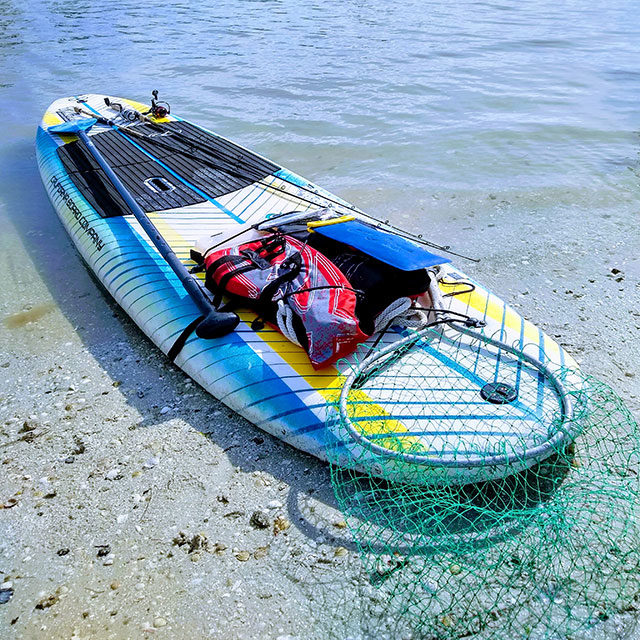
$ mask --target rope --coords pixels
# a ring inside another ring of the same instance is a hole
[[[276,320],[277,325],[281,333],[290,341],[300,347],[303,347],[298,340],[293,325],[293,311],[282,299],[277,302]]]
[[[443,295],[440,290],[438,283],[445,275],[429,269],[430,279],[427,292],[428,300],[423,299],[419,301],[425,309],[415,308],[410,298],[399,298],[382,311],[375,320],[374,333],[386,330],[393,325],[415,330],[419,330],[442,318],[441,312],[446,310]]]
[[[377,333],[389,325],[393,320],[402,316],[411,308],[412,302],[410,298],[406,297],[402,297],[394,301],[387,307],[375,318],[374,325],[374,333]]]

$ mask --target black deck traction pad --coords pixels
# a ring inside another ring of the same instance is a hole
[[[92,141],[142,209],[147,212],[177,208],[203,202],[207,199],[173,175],[171,170],[209,197],[215,198],[242,188],[277,171],[280,167],[232,143],[185,122],[172,122],[161,125],[164,131],[180,133],[180,138],[169,135],[161,135],[158,129],[146,124],[137,125],[135,130],[151,139],[129,136],[129,141],[115,129],[90,136]],[[131,212],[81,140],[59,146],[58,154],[73,182],[90,204],[104,217],[125,215]],[[173,186],[174,190],[155,192],[145,184],[145,180],[156,177],[163,178]],[[166,166],[170,171],[144,153],[139,146]],[[171,145],[175,149],[168,149],[165,145]],[[162,146],[153,142],[159,140]]]

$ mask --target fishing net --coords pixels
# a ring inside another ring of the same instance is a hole
[[[415,639],[484,638],[587,638],[613,614],[634,611],[640,591],[639,448],[637,425],[619,397],[607,386],[571,368],[550,363],[538,346],[507,345],[476,331],[448,327],[407,334],[404,340],[361,352],[341,364],[342,384],[328,405],[328,428],[333,437],[327,447],[335,495],[359,550],[370,581],[391,614],[409,624]]]

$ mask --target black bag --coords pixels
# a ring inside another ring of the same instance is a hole
[[[363,331],[370,334],[374,332],[374,322],[378,314],[399,298],[418,296],[429,289],[430,279],[427,269],[420,269],[412,271],[404,271],[384,263],[345,244],[311,232],[305,238],[309,245],[318,250],[332,261],[346,277],[352,287],[363,292],[358,298],[355,311]]]

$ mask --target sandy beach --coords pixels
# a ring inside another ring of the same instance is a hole
[[[0,431],[2,452],[1,579],[13,596],[0,610],[0,623],[14,638],[135,638],[148,636],[228,639],[379,638],[413,637],[410,629],[402,630],[363,574],[359,559],[334,499],[326,465],[289,447],[236,416],[191,381],[150,344],[90,276],[70,244],[41,190],[33,191],[26,208],[42,211],[37,232],[14,216],[2,237],[2,256],[13,250],[13,266],[2,292]],[[638,395],[639,263],[630,254],[629,230],[613,217],[601,216],[597,233],[576,233],[576,220],[556,221],[553,235],[541,226],[524,230],[509,223],[509,198],[489,194],[474,206],[488,223],[477,229],[471,220],[457,232],[457,245],[483,260],[471,272],[501,293],[521,312],[558,339],[580,362],[585,371],[611,384],[638,415]],[[48,277],[43,264],[35,258],[54,245],[57,278]],[[628,615],[615,622],[627,628],[633,621]],[[501,243],[491,242],[498,227]]]

